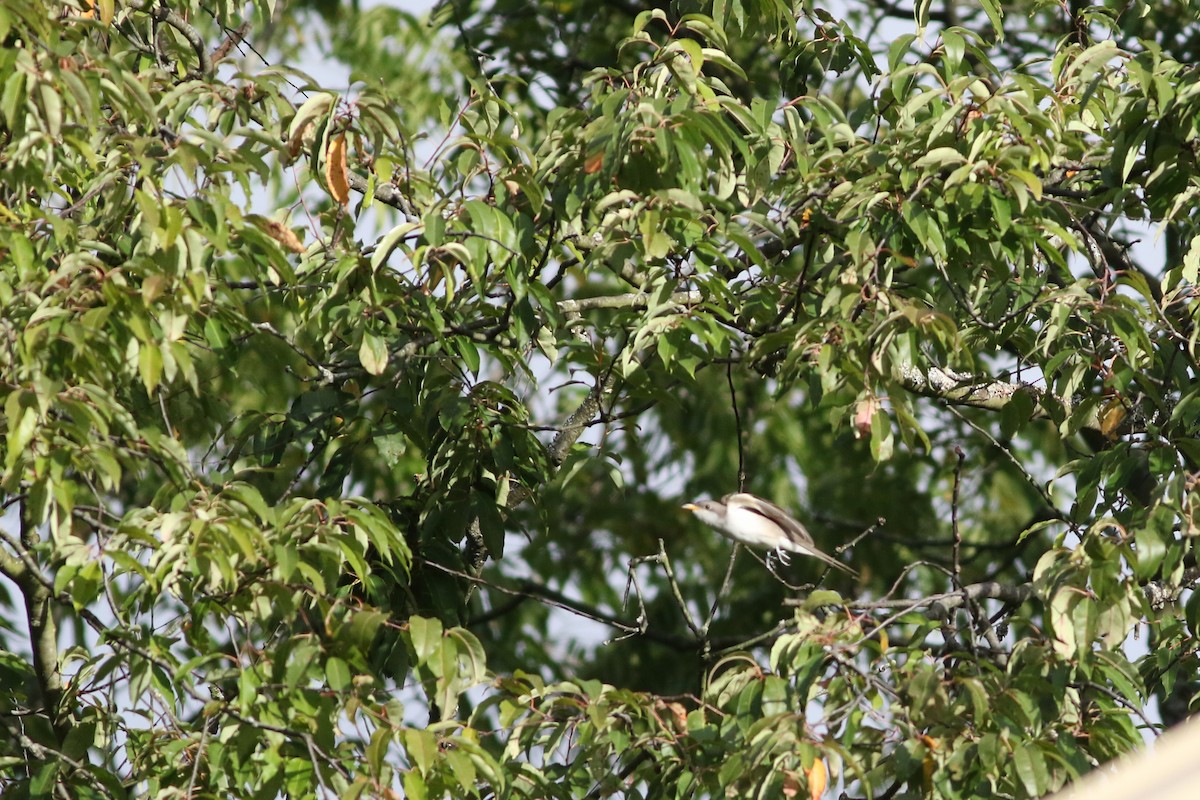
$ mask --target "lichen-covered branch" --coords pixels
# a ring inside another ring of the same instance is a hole
[[[207,51],[207,46],[197,30],[180,15],[167,7],[142,0],[127,0],[128,7],[148,14],[158,21],[166,23],[180,33],[192,48],[198,60],[198,69],[193,77],[209,76],[212,72],[212,62]]]
[[[575,410],[570,414],[559,432],[552,441],[549,450],[550,462],[557,468],[564,463],[571,448],[603,405],[604,401],[612,392],[615,387],[617,379],[615,371],[610,370],[597,383]]]
[[[1041,402],[1045,392],[1040,388],[1027,383],[1010,382],[972,375],[936,366],[922,368],[907,364],[900,367],[897,371],[900,382],[910,392],[955,405],[994,411],[1000,411],[1010,404],[1019,392],[1025,392],[1031,396],[1035,404],[1031,415],[1031,419],[1045,419],[1050,416]],[[1100,431],[1101,427],[1098,417],[1093,413],[1080,427]],[[1069,410],[1073,402],[1065,399],[1062,404]]]
[[[46,714],[60,739],[67,733],[62,714],[61,703],[63,687],[59,666],[57,631],[52,605],[52,584],[39,570],[28,547],[37,537],[24,518],[24,509],[22,504],[22,534],[20,540],[0,532],[3,541],[16,555],[0,550],[0,571],[15,583],[24,600],[34,672],[40,697],[41,710]]]
[[[559,310],[567,314],[596,309],[644,308],[649,306],[654,295],[646,293],[626,293],[614,295],[607,295],[571,300],[560,301],[557,305]],[[698,291],[683,291],[671,294],[669,301],[672,305],[683,306],[693,306],[703,302],[703,295]]]

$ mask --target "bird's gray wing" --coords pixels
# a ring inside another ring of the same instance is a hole
[[[813,548],[813,539],[804,526],[778,505],[748,493],[732,493],[721,499],[727,506],[732,501],[742,507],[766,518],[775,524],[787,535],[788,539],[807,548]]]

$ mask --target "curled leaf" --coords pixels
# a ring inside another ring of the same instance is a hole
[[[304,102],[297,111],[290,124],[288,134],[289,153],[293,159],[298,156],[302,148],[308,144],[316,127],[316,122],[332,108],[337,98],[334,94],[322,92],[314,95]]]

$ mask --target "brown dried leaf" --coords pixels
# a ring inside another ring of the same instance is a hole
[[[300,154],[305,144],[311,137],[315,128],[315,123],[309,122],[298,129],[288,142],[288,152],[290,159],[294,161]]]
[[[688,713],[686,708],[679,702],[669,702],[663,704],[666,710],[670,711],[672,721],[676,732],[686,734],[688,730]]]
[[[292,229],[277,221],[267,219],[262,226],[265,232],[283,246],[288,251],[299,254],[306,252],[306,247]]]

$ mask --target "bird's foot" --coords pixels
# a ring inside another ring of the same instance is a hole
[[[787,556],[786,552],[781,549],[775,549],[772,553],[773,556],[778,559],[780,563],[786,566],[790,563],[789,557]]]

